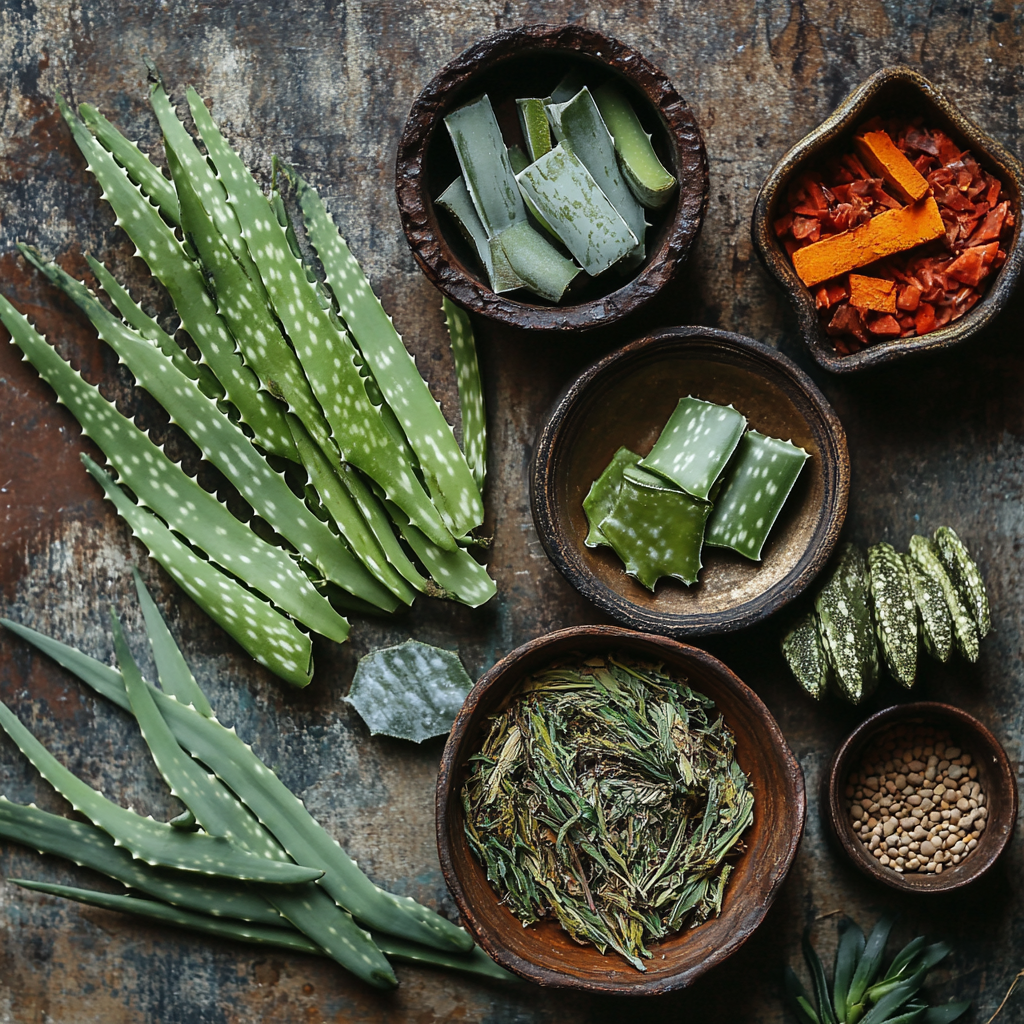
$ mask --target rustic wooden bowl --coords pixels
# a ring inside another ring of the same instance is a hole
[[[970,338],[990,323],[1004,306],[1015,285],[1024,261],[1024,227],[1021,222],[1024,168],[1016,157],[982,130],[943,95],[928,79],[908,67],[896,66],[880,69],[856,89],[822,124],[791,148],[770,172],[756,197],[751,229],[753,243],[764,266],[786,292],[794,306],[802,336],[819,366],[836,373],[853,372],[922,352],[950,348]],[[799,279],[788,256],[772,230],[791,180],[804,170],[847,148],[856,127],[872,117],[897,111],[910,117],[923,114],[927,123],[945,131],[963,147],[971,149],[983,167],[1003,181],[1010,196],[1017,220],[1007,259],[982,299],[964,316],[942,328],[919,337],[881,341],[848,356],[838,354],[820,322],[811,291]]]
[[[539,437],[531,471],[531,501],[537,531],[551,559],[576,589],[614,619],[632,628],[681,638],[741,629],[771,614],[802,592],[829,559],[846,515],[850,469],[844,429],[822,394],[802,371],[777,351],[748,338],[708,328],[671,328],[630,344],[592,365],[562,393]],[[664,578],[653,594],[626,573],[617,555],[608,547],[588,548],[583,544],[589,528],[581,502],[620,445],[646,456],[679,399],[690,395],[721,404],[734,404],[755,430],[802,445],[811,455],[769,538],[759,564],[725,549],[705,547],[700,582],[692,587]]]
[[[403,227],[416,260],[436,287],[465,309],[516,327],[544,329],[588,329],[613,322],[648,302],[679,270],[699,232],[708,199],[708,168],[703,139],[695,117],[667,77],[641,54],[617,40],[580,25],[534,25],[500,32],[469,48],[440,71],[415,101],[400,142],[396,170],[396,191]],[[557,307],[521,291],[515,297],[494,294],[486,282],[474,253],[446,212],[435,209],[434,200],[459,174],[458,161],[442,120],[449,112],[485,92],[489,93],[506,140],[522,142],[515,102],[517,97],[547,95],[566,72],[577,67],[597,82],[614,76],[624,88],[653,142],[660,158],[681,183],[675,195],[662,209],[648,212],[648,257],[627,279],[611,270],[595,279],[578,280]]]
[[[890,887],[904,892],[927,893],[949,892],[970,884],[990,869],[1009,843],[1018,812],[1018,797],[1014,770],[1002,746],[983,724],[960,708],[936,702],[918,702],[890,707],[871,716],[853,731],[834,753],[821,782],[820,805],[823,818],[834,839],[861,872]],[[853,832],[844,794],[846,781],[859,764],[862,753],[877,734],[898,723],[924,723],[946,728],[978,766],[978,779],[986,796],[989,815],[976,849],[958,865],[945,866],[940,875],[912,872],[901,874],[879,864]]]
[[[684,987],[735,952],[758,927],[773,902],[795,856],[806,816],[803,774],[773,717],[758,697],[723,664],[705,652],[662,637],[646,635],[611,626],[581,626],[548,634],[517,649],[488,671],[474,686],[453,726],[441,762],[436,798],[438,850],[447,884],[473,937],[501,966],[542,985],[625,995],[655,995]],[[526,676],[560,657],[579,652],[581,656],[618,650],[639,658],[663,662],[668,670],[685,675],[692,687],[713,698],[736,738],[736,755],[755,792],[754,820],[744,836],[746,849],[735,862],[719,917],[651,947],[653,955],[643,975],[615,954],[601,955],[594,947],[577,945],[556,923],[544,922],[525,928],[499,900],[466,841],[461,793],[467,759],[480,747],[488,721]]]

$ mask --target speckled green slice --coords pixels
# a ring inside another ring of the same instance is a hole
[[[915,534],[910,540],[909,553],[926,575],[933,578],[940,586],[952,620],[954,642],[957,650],[971,662],[976,662],[979,652],[979,640],[978,629],[970,611],[946,571],[939,554],[938,546],[931,539]]]
[[[552,146],[550,128],[545,110],[545,100],[538,98],[521,98],[516,100],[522,134],[531,160],[535,160],[551,150]]]
[[[948,662],[953,646],[953,629],[951,616],[940,584],[922,569],[909,553],[902,556],[917,610],[919,630],[926,650],[937,660],[943,663]]]
[[[583,508],[588,521],[589,531],[584,543],[589,547],[611,546],[599,528],[599,524],[610,514],[616,503],[623,480],[624,469],[635,465],[640,461],[640,456],[624,447],[620,447],[608,465],[593,483],[583,503]]]
[[[539,225],[543,229],[557,241],[561,242],[557,234],[547,222],[528,195],[523,194],[523,199],[529,213]],[[520,147],[514,145],[508,148],[509,156],[513,171],[517,175],[528,167],[531,162],[529,157],[524,153]]]
[[[746,428],[746,418],[731,406],[722,406],[689,396],[680,400],[650,453],[639,465],[668,479],[696,498],[705,500],[735,451]]]
[[[474,206],[464,179],[460,176],[437,198],[437,203],[450,214],[465,238],[473,247],[486,273],[488,283],[494,292],[500,294],[522,286],[522,282],[512,275],[507,280],[503,277],[496,277],[495,270],[491,255],[491,249],[486,230]]]
[[[782,652],[793,674],[804,691],[815,700],[821,700],[825,695],[829,678],[829,669],[828,660],[815,616],[813,612],[808,612],[798,620],[781,641]]]
[[[499,243],[513,271],[529,291],[556,304],[561,299],[566,289],[580,272],[580,268],[556,250],[554,246],[526,221],[512,225],[491,241]]]
[[[751,429],[741,438],[736,453],[724,477],[721,491],[708,524],[706,544],[730,548],[755,561],[759,561],[764,544],[809,455],[805,450],[789,442],[765,436]]]
[[[963,543],[953,529],[943,525],[936,530],[934,536],[940,558],[953,584],[972,615],[978,629],[979,639],[986,637],[991,625],[990,607],[983,579],[977,565]]]
[[[627,465],[623,471],[623,478],[640,487],[657,490],[664,490],[674,492],[681,492],[680,488],[672,482],[637,465]]]
[[[915,683],[918,645],[917,611],[911,584],[902,558],[889,544],[882,542],[869,547],[867,554],[869,573],[869,589],[878,640],[889,674],[908,690]]]
[[[617,500],[611,512],[599,525],[602,533],[625,566],[626,572],[652,592],[659,578],[670,576],[688,585],[694,583],[702,566],[700,555],[706,522],[711,510],[711,504],[695,499],[684,492],[639,486],[629,480],[623,479]]]

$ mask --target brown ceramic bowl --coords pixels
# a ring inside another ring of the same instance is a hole
[[[563,392],[539,438],[531,471],[531,501],[537,531],[551,559],[576,589],[614,619],[631,628],[679,637],[729,632],[763,619],[796,597],[825,565],[840,533],[847,506],[850,467],[843,427],[822,394],[802,371],[774,349],[747,338],[711,328],[672,328],[630,344],[592,365]],[[737,408],[759,432],[795,442],[811,454],[768,539],[759,564],[725,549],[705,547],[699,583],[690,587],[671,579],[662,579],[653,594],[627,574],[612,549],[585,547],[588,526],[581,502],[620,445],[646,456],[680,398],[688,395]]]
[[[822,816],[833,837],[860,871],[887,886],[905,892],[928,893],[948,892],[966,886],[989,870],[1009,843],[1017,816],[1018,796],[1014,771],[1002,746],[981,722],[955,706],[932,702],[918,702],[891,707],[873,715],[852,732],[835,752],[822,778],[820,799]],[[954,741],[972,756],[989,810],[986,827],[975,849],[958,865],[944,865],[942,874],[910,872],[902,874],[879,864],[852,831],[845,793],[846,781],[859,764],[863,753],[873,738],[893,725],[903,723],[922,723],[948,729]]]
[[[719,661],[703,651],[667,639],[608,626],[583,626],[548,634],[517,649],[488,671],[470,692],[454,724],[442,758],[436,798],[438,848],[445,878],[466,924],[480,945],[503,967],[542,985],[625,995],[652,995],[683,988],[736,951],[760,925],[793,863],[806,815],[803,774],[773,717],[754,692]],[[663,662],[668,671],[684,674],[692,687],[713,699],[736,737],[736,755],[755,792],[754,820],[744,835],[745,851],[738,857],[726,888],[721,916],[650,947],[653,957],[642,974],[616,954],[602,955],[594,947],[577,945],[557,923],[541,922],[526,928],[502,905],[466,841],[460,792],[467,760],[481,745],[489,716],[498,711],[524,678],[559,657],[577,653],[583,656],[619,650],[638,658]]]
[[[699,232],[707,202],[708,172],[704,143],[695,117],[666,76],[637,51],[614,39],[580,25],[534,25],[497,33],[462,53],[435,76],[414,104],[400,142],[396,170],[396,189],[401,220],[414,256],[430,280],[450,299],[469,310],[516,327],[544,329],[586,329],[610,323],[648,302],[679,269]],[[435,208],[434,200],[459,175],[459,166],[443,120],[448,113],[486,91],[490,97],[507,143],[522,142],[515,102],[518,97],[547,95],[565,73],[578,68],[595,84],[610,78],[617,80],[630,98],[663,163],[681,182],[675,196],[662,208],[649,212],[648,255],[642,266],[623,279],[613,269],[591,280],[582,275],[557,307],[523,292],[500,296],[491,291],[474,253],[448,214]]]
[[[929,80],[910,68],[897,66],[880,69],[855,90],[821,125],[790,149],[770,172],[756,198],[752,220],[752,238],[761,261],[791,299],[796,312],[800,331],[815,360],[824,368],[836,373],[852,372],[917,353],[950,348],[968,339],[989,324],[1004,306],[1017,281],[1024,259],[1024,226],[1021,221],[1024,168],[1016,157],[985,133],[942,94]],[[983,298],[965,315],[942,328],[919,337],[881,341],[848,356],[838,354],[820,322],[811,291],[801,281],[772,229],[791,181],[803,171],[849,148],[855,128],[871,117],[897,112],[908,117],[923,115],[927,124],[941,129],[965,148],[970,148],[983,167],[1003,181],[1015,211],[1016,225],[1005,263],[989,286]]]

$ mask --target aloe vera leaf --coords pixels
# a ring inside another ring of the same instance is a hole
[[[589,547],[611,546],[599,528],[599,524],[609,515],[616,504],[623,480],[623,473],[626,468],[637,464],[641,457],[624,447],[620,447],[597,479],[592,484],[582,504],[589,526],[589,531],[584,543]]]
[[[190,109],[243,228],[243,234],[266,286],[273,308],[295,346],[301,365],[323,409],[345,460],[360,468],[376,481],[438,545],[452,550],[457,544],[417,479],[412,468],[390,437],[378,411],[370,404],[364,383],[355,366],[353,345],[344,333],[340,333],[317,301],[316,292],[290,252],[285,234],[247,168],[224,140],[198,95],[189,89]]]
[[[465,238],[471,244],[484,268],[488,284],[497,293],[513,290],[522,286],[520,282],[496,282],[487,233],[477,213],[464,180],[460,174],[444,191],[436,200],[437,204],[449,213]]]
[[[547,100],[548,104],[556,104],[568,101],[587,85],[587,77],[579,70],[574,68],[566,72],[553,89]]]
[[[605,124],[612,137],[623,175],[629,187],[640,203],[649,208],[662,207],[676,191],[677,180],[663,165],[655,153],[649,134],[644,131],[633,107],[618,87],[610,81],[592,91],[593,96]]]
[[[925,939],[922,935],[912,940],[897,954],[881,982],[888,983],[901,978],[906,972],[925,945]],[[947,954],[950,949],[946,947]]]
[[[524,203],[529,213],[543,229],[549,233],[555,240],[560,242],[558,235],[542,215],[528,195],[522,192]],[[516,176],[528,167],[531,161],[523,151],[517,146],[512,146],[508,148],[510,163]]]
[[[339,232],[318,193],[288,166],[283,164],[284,172],[295,185],[307,233],[322,263],[328,286],[334,295],[341,316],[381,390],[389,407],[394,411],[417,458],[435,502],[447,516],[452,534],[462,537],[483,521],[484,510],[479,488],[443,414],[391,320],[373,292],[367,278]]]
[[[707,499],[713,486],[737,449],[746,427],[746,418],[731,406],[722,406],[690,396],[680,399],[651,451],[638,465],[667,478],[696,498]]]
[[[311,681],[313,668],[311,642],[294,624],[271,605],[255,597],[232,578],[195,554],[184,544],[154,515],[141,506],[134,504],[110,476],[83,453],[81,457],[86,468],[103,489],[104,493],[131,528],[133,533],[183,590],[260,664],[291,685],[303,687]]]
[[[813,612],[808,612],[798,620],[781,641],[782,652],[790,669],[803,690],[815,700],[822,700],[826,694],[829,677],[828,660]]]
[[[526,221],[526,210],[513,173],[504,141],[488,96],[484,96],[455,110],[444,119],[471,197],[489,238],[520,220]]]
[[[354,707],[374,735],[386,735],[419,743],[428,738],[447,734],[473,684],[457,653],[410,640],[402,644],[377,650],[360,659],[345,701]]]
[[[755,561],[760,561],[764,545],[809,456],[807,452],[791,442],[765,436],[751,429],[740,438],[734,457],[722,479],[722,486],[708,525],[706,544],[729,548]]]
[[[802,937],[802,948],[811,976],[814,987],[818,1005],[818,1014],[823,1024],[838,1024],[835,1012],[832,1006],[822,963],[810,941],[808,930],[805,930]]]
[[[626,572],[652,592],[661,576],[671,576],[688,585],[696,582],[702,564],[700,556],[706,522],[712,506],[684,492],[644,486],[624,477],[613,510],[599,523],[599,529],[624,564]]]
[[[269,452],[294,460],[295,452],[283,418],[283,410],[267,392],[261,391],[255,374],[243,364],[235,349],[235,343],[206,290],[201,272],[185,252],[173,231],[110,155],[90,134],[59,96],[59,104],[74,138],[116,215],[116,223],[124,229],[153,274],[170,293],[182,323],[243,420],[252,430],[259,444]]]
[[[908,552],[902,555],[917,610],[919,632],[928,653],[941,662],[948,662],[953,646],[953,630],[951,617],[940,584],[921,569]]]
[[[847,918],[840,926],[841,930],[840,938],[837,944],[833,984],[834,1008],[838,1021],[845,1021],[847,1014],[847,996],[857,964],[863,952],[866,942],[862,930]]]
[[[956,649],[971,662],[976,662],[979,652],[979,638],[978,629],[970,611],[948,575],[940,557],[938,546],[931,539],[916,534],[910,538],[909,554],[925,574],[940,585],[951,618]]]
[[[848,1013],[856,1005],[861,1004],[867,990],[873,983],[879,971],[890,932],[895,920],[894,915],[886,914],[881,917],[867,938],[863,951],[859,959],[847,996]]]
[[[979,639],[985,638],[991,625],[990,607],[983,579],[978,567],[965,546],[953,529],[947,526],[941,526],[934,532],[934,539],[942,562],[952,583],[971,613],[978,631]]]
[[[636,251],[630,255],[643,259],[646,228],[645,212],[620,172],[613,139],[588,88],[584,87],[565,103],[548,105],[546,111],[557,139],[569,148],[588,170],[601,190],[637,239]]]
[[[444,297],[442,303],[456,375],[462,424],[463,450],[479,491],[483,494],[486,478],[487,442],[485,404],[474,333],[471,321],[466,312]]]
[[[785,982],[786,994],[791,1001],[792,1007],[795,1011],[802,1024],[821,1024],[820,1018],[810,1002],[810,996],[792,969],[788,964],[785,968]]]
[[[594,277],[636,249],[638,240],[584,165],[574,153],[561,144],[516,176],[516,180],[583,269]]]
[[[32,806],[20,805],[0,796],[0,837],[28,846],[40,852],[55,855],[108,876],[128,886],[169,903],[201,911],[269,925],[283,925],[283,920],[261,895],[241,882],[233,884],[188,873],[155,869],[137,859],[103,830],[89,823],[67,819]]]
[[[162,216],[173,225],[180,226],[177,198],[174,187],[138,146],[127,138],[93,105],[82,102],[78,108],[79,114],[92,133],[126,171],[158,208]]]
[[[528,290],[556,304],[560,300],[571,283],[581,271],[573,262],[562,255],[537,231],[526,221],[511,226],[492,239],[492,245],[497,242],[504,252],[509,264]]]
[[[913,687],[916,676],[918,643],[917,612],[911,585],[903,559],[889,544],[882,542],[870,547],[867,552],[871,602],[879,645],[889,672],[905,688]]]
[[[880,998],[876,1004],[861,1018],[861,1024],[881,1024],[885,1021],[919,991],[928,973],[927,969],[921,969]]]
[[[534,161],[552,149],[551,132],[545,109],[545,100],[538,98],[520,98],[516,100],[520,125],[530,161]]]
[[[958,1001],[927,1008],[923,1020],[923,1024],[951,1024],[970,1008],[971,1001]]]

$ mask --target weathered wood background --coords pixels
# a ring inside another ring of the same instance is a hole
[[[170,311],[100,198],[53,106],[54,92],[95,103],[149,151],[159,136],[146,102],[144,54],[155,59],[177,100],[194,83],[249,164],[267,176],[272,152],[281,154],[317,184],[451,417],[457,414],[451,368],[435,294],[416,268],[399,227],[392,182],[397,139],[416,93],[446,60],[495,29],[545,21],[577,20],[624,39],[661,65],[695,109],[706,137],[713,187],[704,231],[688,270],[655,306],[607,333],[574,339],[528,336],[477,324],[488,397],[492,456],[488,507],[499,598],[477,612],[421,599],[413,613],[389,623],[356,620],[350,644],[317,646],[317,677],[306,693],[292,693],[255,666],[146,559],[80,466],[78,453],[94,449],[15,350],[0,344],[0,603],[3,613],[108,659],[107,610],[112,603],[140,635],[128,567],[138,562],[215,704],[380,884],[450,910],[433,845],[432,792],[441,741],[420,748],[371,737],[342,698],[359,655],[410,636],[457,648],[474,676],[526,639],[560,626],[602,620],[549,565],[532,526],[526,480],[535,434],[553,397],[590,359],[656,325],[695,323],[723,327],[778,345],[805,365],[788,309],[753,257],[747,228],[756,189],[773,162],[875,68],[896,61],[918,67],[1010,149],[1020,152],[1023,6],[1006,2],[767,0],[710,4],[694,0],[549,1],[425,0],[416,2],[1,0],[0,25],[0,287],[107,393],[153,417],[79,315],[12,254],[15,239],[32,242],[84,273],[84,250],[108,261],[152,310]],[[952,940],[956,952],[934,977],[933,996],[976,999],[969,1021],[985,1022],[1024,959],[1023,856],[1019,839],[989,879],[958,898],[901,900],[861,879],[825,845],[817,818],[816,785],[831,748],[868,711],[811,705],[786,677],[777,649],[778,621],[708,644],[766,699],[805,768],[811,802],[804,844],[781,897],[752,942],[690,991],[640,1004],[478,982],[443,972],[400,968],[401,988],[384,996],[357,983],[330,962],[263,952],[176,932],[0,885],[0,1023],[9,1024],[384,1021],[584,1022],[620,1019],[782,1022],[781,967],[798,961],[802,927],[841,909],[868,925],[886,908],[902,911],[899,938],[923,932]],[[819,381],[848,429],[854,476],[847,535],[863,544],[882,538],[904,547],[912,532],[949,523],[969,542],[989,580],[995,626],[977,665],[926,665],[916,693],[961,704],[988,723],[1019,765],[1024,724],[1021,554],[1024,405],[1023,297],[1019,294],[994,328],[960,351],[867,375]],[[68,675],[5,634],[0,637],[0,695],[76,772],[114,797],[159,817],[176,812],[126,715],[90,696]],[[0,792],[53,810],[68,811],[4,737],[0,739]],[[0,875],[98,884],[88,873],[10,844],[0,844]],[[1017,995],[1001,1019],[1024,1021],[1024,995]],[[831,918],[815,925],[826,947],[835,935]],[[890,684],[870,707],[903,698]]]

